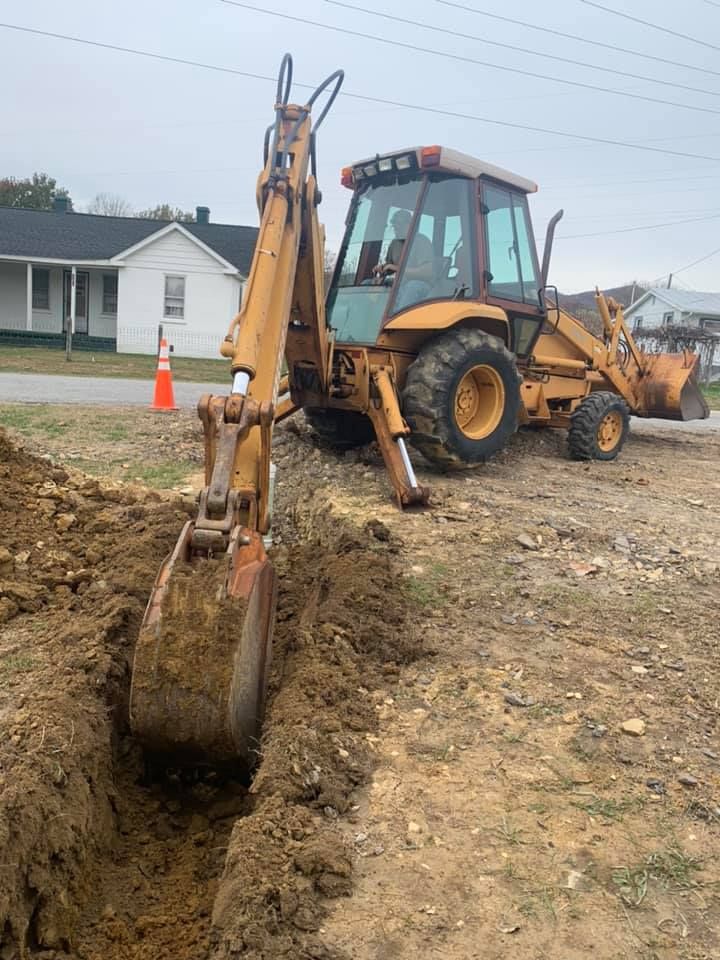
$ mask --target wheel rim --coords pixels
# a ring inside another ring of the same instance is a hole
[[[458,384],[455,397],[455,419],[460,430],[468,439],[481,440],[493,433],[501,421],[505,405],[505,388],[502,380],[495,368],[485,364],[480,364],[467,371]]]
[[[607,413],[600,423],[597,434],[597,440],[599,448],[604,452],[611,452],[618,444],[622,436],[623,428],[623,419],[620,411],[614,410]]]

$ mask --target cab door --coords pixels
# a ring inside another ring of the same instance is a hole
[[[539,297],[539,268],[526,195],[500,184],[481,182],[480,193],[483,228],[481,232],[484,266],[481,273],[484,299],[489,303],[500,307],[506,311],[511,321],[511,350],[522,359],[530,354],[539,335],[546,317],[546,312]]]

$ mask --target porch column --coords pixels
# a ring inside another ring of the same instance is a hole
[[[71,271],[71,286],[70,309],[70,330],[73,335],[75,332],[76,308],[76,292],[77,270],[76,266],[72,264]]]
[[[29,261],[26,266],[26,329],[30,332],[32,329],[32,311],[33,289],[33,284],[32,265]]]

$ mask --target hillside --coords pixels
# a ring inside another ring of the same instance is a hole
[[[595,289],[571,294],[559,293],[559,300],[561,308],[575,316],[589,329],[594,333],[598,333],[600,329],[600,323],[595,304]],[[611,297],[625,306],[630,305],[633,295],[633,284],[629,283],[613,288],[608,288],[603,291],[607,297]],[[637,299],[645,292],[645,288],[638,283],[635,287],[635,299]]]

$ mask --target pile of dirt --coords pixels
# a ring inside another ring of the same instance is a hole
[[[126,722],[133,647],[154,577],[187,518],[188,506],[179,497],[170,502],[149,491],[99,483],[27,454],[0,435],[0,528],[6,532],[0,558],[0,681],[4,693],[0,716],[0,839],[4,852],[0,886],[0,956],[60,960],[70,954],[86,960],[181,960],[340,956],[322,947],[318,932],[330,898],[350,893],[353,855],[340,834],[339,819],[353,814],[358,790],[374,768],[379,697],[422,645],[409,628],[405,587],[395,568],[396,543],[382,523],[370,522],[363,528],[339,518],[330,499],[316,493],[313,475],[302,472],[279,498],[277,533],[282,543],[272,551],[280,585],[269,703],[257,775],[251,788],[210,771],[148,770]]]
[[[64,949],[71,945],[79,910],[97,881],[98,868],[113,839],[116,789],[112,776],[113,712],[123,713],[131,647],[158,565],[174,539],[183,514],[178,506],[130,489],[102,488],[97,481],[74,476],[18,449],[0,433],[0,623],[0,683],[2,687],[0,758],[0,846],[4,850],[0,870],[0,928],[3,957],[17,957],[27,948]]]
[[[340,523],[328,499],[317,493],[311,505],[294,512],[291,531],[303,541],[274,551],[280,585],[271,694],[259,770],[250,792],[251,808],[247,816],[236,822],[230,841],[225,869],[213,916],[217,958],[333,958],[341,955],[324,947],[316,935],[325,914],[326,898],[350,894],[353,856],[336,824],[356,804],[356,789],[367,780],[375,762],[373,746],[377,729],[377,692],[399,673],[400,665],[418,654],[423,645],[409,624],[406,598],[394,566],[394,544],[389,538],[378,539],[371,525],[362,530]]]

